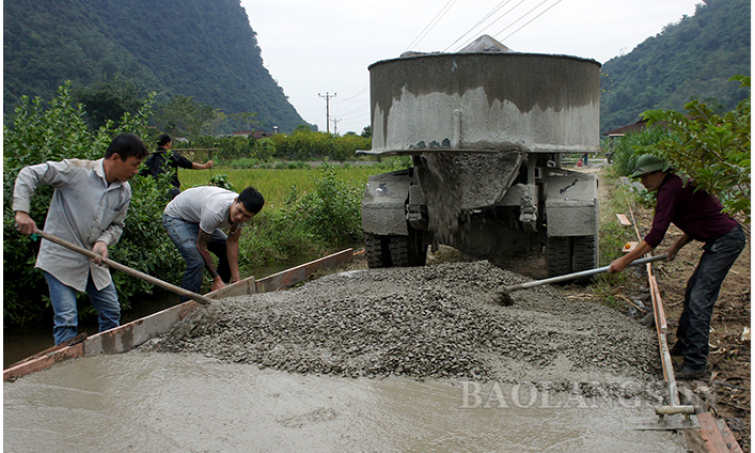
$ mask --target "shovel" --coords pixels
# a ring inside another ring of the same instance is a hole
[[[99,258],[107,266],[132,276],[143,280],[179,295],[190,298],[199,303],[205,305],[212,303],[213,299],[203,296],[161,280],[144,273],[108,259],[103,259],[100,255],[43,231],[37,229],[35,233],[47,240],[91,258]]]
[[[592,269],[562,275],[550,278],[528,282],[510,286],[505,286],[498,291],[501,303],[508,306],[513,304],[510,293],[516,291],[546,284],[556,283],[560,282],[607,272],[610,266],[606,266],[598,268]],[[638,259],[629,264],[629,266],[634,266],[662,260],[666,260],[667,254],[661,254],[654,256]]]

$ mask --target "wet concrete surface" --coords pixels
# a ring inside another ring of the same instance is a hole
[[[4,452],[300,452],[592,452],[685,452],[681,435],[663,431],[639,431],[628,429],[625,421],[633,417],[654,417],[652,408],[641,401],[579,397],[561,392],[529,392],[517,385],[489,381],[416,379],[391,377],[381,379],[349,378],[291,373],[245,364],[231,364],[199,355],[131,351],[125,354],[78,359],[4,384]]]
[[[126,354],[76,359],[4,384],[4,446],[6,452],[294,452],[479,452],[665,452],[686,451],[679,433],[633,430],[627,422],[638,417],[657,420],[653,408],[663,404],[664,392],[652,332],[620,314],[595,304],[565,299],[550,286],[517,292],[512,306],[502,306],[490,297],[500,286],[519,283],[525,278],[483,262],[437,264],[419,268],[350,271],[323,277],[291,290],[226,299],[197,310],[167,335]]]

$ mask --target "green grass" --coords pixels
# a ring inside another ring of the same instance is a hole
[[[295,187],[297,192],[301,196],[312,191],[315,187],[316,181],[322,178],[323,170],[317,168],[276,170],[272,169],[240,169],[215,168],[207,170],[179,170],[179,177],[182,190],[198,186],[207,185],[213,176],[225,174],[229,182],[239,191],[249,186],[255,187],[265,197],[266,203],[265,209],[279,209]],[[349,168],[342,168],[334,167],[337,177],[350,187],[365,187],[367,180],[370,175],[383,172],[382,168],[354,166]]]
[[[620,214],[630,216],[629,206],[637,204],[637,197],[629,187],[620,185],[616,173],[609,167],[602,169],[601,178],[601,183],[611,195],[601,202],[600,211],[600,255],[599,259],[602,266],[610,265],[612,261],[623,255],[622,249],[627,242],[638,241],[637,232],[633,227],[621,225],[615,215]],[[622,272],[617,274],[609,274],[605,273],[597,276],[592,287],[593,294],[606,306],[621,311],[626,311],[626,304],[617,300],[615,294],[622,285],[635,278],[631,272]]]

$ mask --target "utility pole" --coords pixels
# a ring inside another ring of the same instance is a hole
[[[326,95],[322,95],[318,92],[318,96],[323,97],[326,101],[326,130],[329,135],[329,125],[330,121],[329,112],[329,100],[337,95],[337,93],[333,93],[332,95],[327,92],[326,91]]]
[[[341,121],[342,119],[333,118],[332,121],[334,124],[334,134],[337,135],[337,123]]]

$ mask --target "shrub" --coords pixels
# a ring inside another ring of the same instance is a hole
[[[304,225],[318,240],[329,243],[343,244],[355,241],[362,237],[361,222],[361,199],[363,189],[352,188],[339,179],[331,166],[322,165],[323,177],[317,182],[315,191],[306,195],[299,204],[297,212]]]

